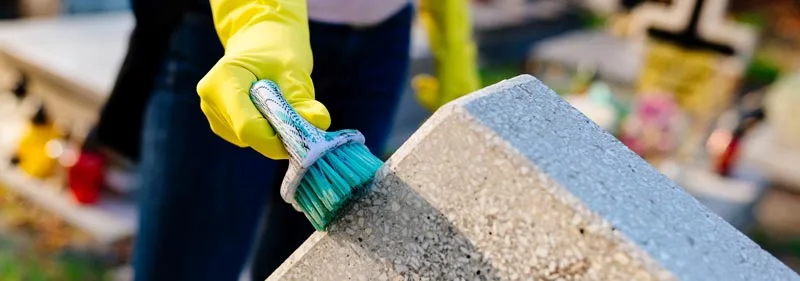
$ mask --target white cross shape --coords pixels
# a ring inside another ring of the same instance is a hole
[[[757,41],[756,31],[748,26],[727,21],[725,18],[728,0],[705,0],[697,26],[697,33],[699,37],[707,41],[732,47],[736,51],[736,56],[746,61],[750,58],[755,49]],[[658,3],[645,2],[634,9],[631,27],[632,34],[642,38],[647,33],[647,29],[651,27],[672,32],[679,32],[684,30],[690,22],[691,16],[697,0],[673,0],[671,6]]]

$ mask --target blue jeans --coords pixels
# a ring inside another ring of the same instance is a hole
[[[239,148],[214,135],[200,109],[195,85],[223,54],[210,16],[192,14],[187,16],[172,39],[171,47],[145,114],[141,161],[142,185],[140,196],[140,223],[135,244],[133,263],[136,280],[150,281],[165,280],[236,280],[248,260],[251,265],[251,275],[254,280],[263,280],[312,233],[313,229],[302,214],[295,211],[278,196],[279,185],[286,168],[286,161],[272,161],[252,150]],[[331,130],[347,128],[358,129],[366,136],[368,146],[376,155],[382,152],[396,107],[407,80],[409,59],[410,29],[414,9],[410,5],[380,25],[362,29],[339,25],[310,22],[311,43],[314,55],[313,79],[318,99],[328,108],[332,117]]]

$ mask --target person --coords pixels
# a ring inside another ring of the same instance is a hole
[[[130,37],[129,49],[112,93],[102,111],[94,135],[105,145],[139,162],[141,188],[139,192],[140,219],[133,254],[134,280],[235,280],[249,263],[251,279],[263,280],[314,231],[304,216],[282,201],[277,191],[286,168],[286,152],[269,124],[249,101],[248,92],[250,84],[260,79],[270,79],[278,84],[287,100],[302,116],[323,130],[356,129],[364,134],[369,148],[375,155],[382,152],[399,98],[406,86],[409,67],[411,29],[415,13],[427,28],[436,63],[436,95],[422,98],[431,109],[478,88],[475,44],[473,40],[467,0],[429,0],[413,3],[409,0],[210,0],[132,0],[136,25]]]

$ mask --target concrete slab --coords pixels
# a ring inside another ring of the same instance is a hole
[[[394,154],[378,174],[372,192],[354,203],[328,231],[315,233],[267,280],[775,280],[800,280],[796,274],[704,206],[531,76],[521,76],[494,85],[453,102],[438,111]]]
[[[54,87],[62,87],[70,90],[60,90],[59,94],[76,96],[70,98],[79,100],[87,105],[99,107],[110,92],[126,51],[129,34],[134,25],[134,17],[128,12],[115,12],[78,16],[70,16],[7,21],[0,21],[0,52],[16,67],[32,76],[41,76],[54,81]]]

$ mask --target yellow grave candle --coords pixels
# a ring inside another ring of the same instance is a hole
[[[44,107],[39,110],[29,123],[20,141],[17,153],[19,160],[19,167],[22,171],[31,176],[37,178],[45,178],[51,176],[54,172],[57,165],[57,160],[51,156],[53,152],[52,141],[57,139],[60,135],[53,123],[47,117],[44,111]]]

